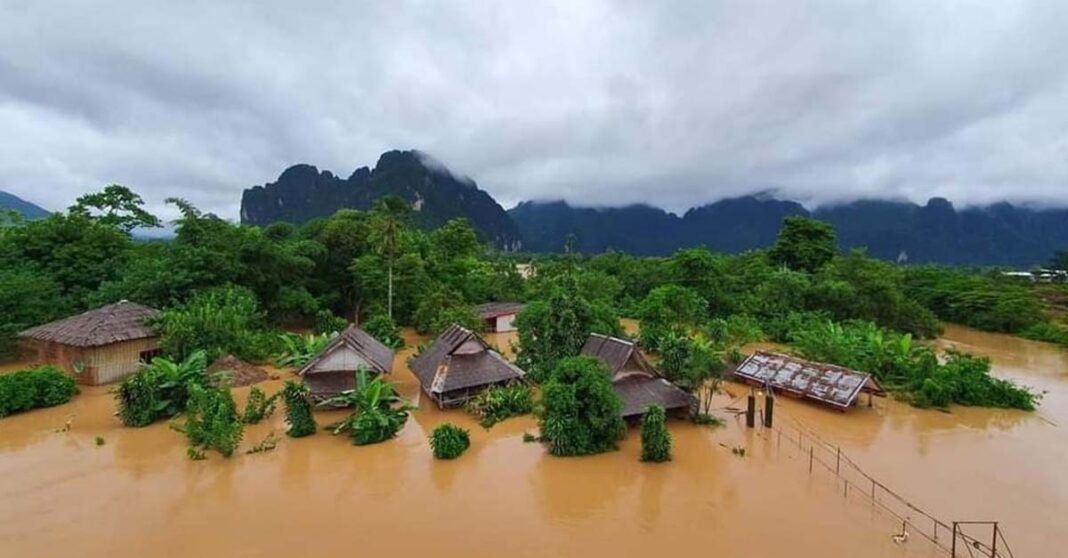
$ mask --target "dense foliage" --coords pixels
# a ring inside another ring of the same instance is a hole
[[[317,355],[336,337],[337,333],[302,335],[290,333],[279,334],[279,344],[283,347],[283,351],[275,357],[275,363],[281,367],[300,368]]]
[[[285,408],[286,416],[285,420],[288,426],[287,433],[290,437],[298,438],[314,434],[318,428],[312,413],[312,402],[309,388],[302,383],[292,380],[287,380],[281,393]]]
[[[640,426],[641,440],[641,461],[650,462],[663,462],[672,460],[672,437],[666,426],[666,411],[661,407],[653,405],[646,408],[642,414]]]
[[[189,399],[192,386],[204,387],[208,386],[207,359],[206,352],[196,350],[180,362],[158,356],[149,364],[142,367],[140,371],[126,378],[120,385],[115,395],[118,405],[118,416],[125,426],[142,427],[162,419],[174,417],[185,410]]]
[[[519,342],[518,364],[536,381],[542,380],[564,359],[578,355],[589,333],[594,332],[613,334],[619,331],[618,318],[611,306],[600,300],[591,301],[581,290],[574,274],[566,271],[538,285],[544,292],[544,297],[531,301],[516,319]]]
[[[540,438],[546,445],[550,454],[560,456],[573,456],[600,453],[617,449],[617,444],[625,434],[626,426],[621,416],[622,404],[612,387],[609,372],[600,360],[590,357],[571,357],[560,360],[542,387],[540,403],[541,410],[539,418]]]
[[[434,429],[429,438],[429,443],[433,451],[434,456],[438,459],[454,459],[458,457],[468,449],[470,445],[470,440],[469,431],[451,423],[443,423]]]
[[[365,331],[373,337],[387,346],[396,349],[403,348],[404,342],[400,330],[396,323],[388,316],[383,314],[379,314],[370,318],[361,326]]]
[[[953,350],[948,350],[943,363],[931,348],[913,343],[911,337],[886,330],[868,322],[848,322],[844,324],[826,322],[817,327],[794,333],[793,346],[801,356],[814,360],[836,364],[871,373],[888,389],[918,406],[947,407],[951,404],[974,406],[999,407],[1033,410],[1039,396],[1008,381],[990,376],[990,360]]]
[[[74,381],[62,371],[47,365],[33,369],[19,371],[0,376],[0,418],[13,414],[37,408],[50,407],[68,402],[78,391]]]
[[[167,353],[177,358],[182,358],[194,351],[204,351],[210,361],[223,355],[232,354],[242,359],[252,361],[264,361],[271,352],[278,337],[265,330],[264,316],[255,295],[247,289],[236,287],[220,288],[198,293],[186,304],[166,310],[157,318],[156,326],[160,332],[160,347]]]
[[[470,413],[480,418],[480,424],[487,429],[500,422],[514,416],[524,415],[533,412],[534,406],[533,392],[529,385],[518,383],[505,386],[492,386],[482,391],[467,402],[465,409]]]
[[[214,450],[228,458],[235,452],[244,434],[244,423],[239,413],[229,387],[206,387],[192,383],[189,388],[189,398],[185,412],[185,422],[181,424],[172,424],[172,428],[185,434],[190,445],[188,453],[192,459],[201,459],[207,450]]]

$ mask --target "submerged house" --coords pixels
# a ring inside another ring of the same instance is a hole
[[[420,383],[423,391],[442,408],[461,405],[487,387],[523,380],[526,374],[493,349],[477,334],[455,323],[439,336],[432,345],[410,361],[410,368]]]
[[[335,396],[344,391],[355,389],[355,372],[361,367],[371,374],[387,374],[391,372],[394,356],[394,351],[355,325],[351,325],[328,343],[319,354],[307,362],[298,372],[304,382],[311,389],[313,399],[320,401]]]
[[[693,396],[665,379],[647,360],[632,341],[604,335],[593,333],[587,339],[581,351],[582,355],[595,357],[605,363],[612,374],[613,387],[623,403],[622,417],[626,419],[639,417],[647,406],[656,405],[663,408],[670,414],[680,415],[688,413],[695,402]]]
[[[137,371],[140,366],[160,354],[158,334],[146,322],[157,315],[159,310],[124,300],[70,317],[34,327],[20,333],[24,346],[33,353],[36,362],[55,366],[69,372],[79,384],[96,385],[119,381]]]
[[[516,331],[514,321],[518,313],[524,308],[524,304],[513,302],[493,302],[479,305],[476,310],[485,324],[486,332],[493,333]]]
[[[810,399],[843,411],[855,404],[860,393],[867,393],[870,407],[872,395],[884,397],[888,394],[873,376],[836,365],[814,362],[783,354],[766,351],[757,351],[744,360],[734,372],[735,378],[750,384],[768,387],[782,393],[805,399]]]

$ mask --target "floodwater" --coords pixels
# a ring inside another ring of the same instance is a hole
[[[537,430],[532,417],[514,418],[485,431],[460,410],[440,411],[419,397],[418,385],[404,363],[409,350],[398,357],[393,378],[402,394],[421,404],[396,440],[363,448],[324,433],[296,440],[285,437],[273,452],[191,462],[185,455],[185,439],[162,423],[139,430],[120,427],[108,388],[85,388],[70,404],[0,419],[0,556],[83,556],[198,555],[202,556],[411,555],[433,552],[440,556],[663,555],[676,552],[717,556],[921,557],[942,555],[918,536],[899,546],[890,539],[901,523],[858,498],[844,496],[832,478],[809,475],[799,456],[778,449],[723,410],[727,425],[716,429],[672,421],[676,458],[668,464],[641,464],[638,431],[632,428],[618,452],[585,458],[553,458],[538,445],[521,441],[523,432]],[[1067,455],[1058,424],[1068,424],[1068,409],[1063,402],[1066,356],[1052,347],[950,327],[945,341],[993,356],[998,372],[1051,391],[1037,414],[976,410],[922,411],[883,401],[842,414],[782,399],[778,421],[799,420],[837,444],[876,477],[941,518],[1001,519],[1017,556],[1056,556],[1068,534],[1057,528],[1068,510],[1067,484],[1059,474]],[[444,420],[470,428],[473,446],[456,461],[435,461],[425,436]],[[284,428],[280,412],[265,423],[247,428],[244,448]],[[318,415],[320,425],[341,418],[338,411]],[[269,394],[280,388],[281,379],[260,384]],[[507,352],[510,335],[489,339]],[[735,446],[748,448],[745,458],[731,454]],[[242,400],[249,388],[234,390]]]

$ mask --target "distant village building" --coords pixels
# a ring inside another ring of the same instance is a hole
[[[481,318],[485,323],[485,328],[486,332],[495,333],[516,331],[514,322],[517,315],[524,307],[522,303],[508,302],[492,302],[480,305],[476,309]]]
[[[596,357],[606,365],[612,375],[613,388],[623,403],[622,417],[626,419],[639,417],[647,406],[654,405],[662,407],[670,414],[680,415],[688,413],[695,402],[693,396],[665,379],[645,358],[632,341],[593,333],[587,339],[581,351],[582,355]]]
[[[860,393],[867,393],[869,406],[873,395],[884,397],[888,394],[875,378],[869,374],[834,365],[814,362],[783,354],[765,351],[757,351],[741,363],[734,372],[735,378],[752,385],[772,388],[778,392],[819,402],[844,411],[855,403]]]
[[[532,263],[520,263],[515,265],[516,270],[520,277],[524,279],[529,279],[536,275],[536,269]]]
[[[475,333],[458,325],[454,324],[439,336],[432,345],[410,361],[410,368],[419,381],[423,391],[442,408],[461,405],[484,389],[494,385],[501,385],[523,380],[526,375],[524,371],[509,362]]]
[[[316,356],[305,364],[298,372],[304,382],[311,389],[313,399],[319,401],[331,398],[344,391],[355,389],[355,374],[358,368],[362,368],[372,375],[391,373],[394,356],[394,351],[355,325],[351,325],[334,339]]]
[[[79,384],[96,385],[119,381],[137,371],[143,363],[148,362],[160,353],[158,334],[145,322],[159,314],[158,310],[126,300],[28,329],[19,334],[27,350],[33,352],[36,362],[55,366],[69,372]]]
[[[1068,281],[1068,271],[1052,269],[1036,269],[1032,271],[1008,271],[1002,272],[1002,276],[1010,278],[1042,283],[1064,282]]]

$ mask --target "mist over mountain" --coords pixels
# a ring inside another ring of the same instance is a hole
[[[0,191],[0,211],[5,210],[13,210],[17,212],[25,219],[35,219],[47,217],[51,213],[47,210],[33,203],[27,201],[7,192]]]
[[[418,227],[425,229],[435,228],[454,218],[463,217],[469,219],[483,239],[501,248],[514,249],[519,248],[520,236],[515,224],[500,205],[470,179],[454,175],[440,163],[418,151],[390,151],[381,155],[373,169],[366,167],[357,168],[348,178],[341,178],[328,171],[304,164],[293,165],[281,173],[277,181],[244,190],[241,204],[241,223],[263,226],[279,220],[300,224],[318,217],[326,217],[343,208],[366,210],[381,196],[394,195],[406,200],[412,208],[412,221]]]
[[[300,224],[318,217],[326,217],[343,208],[368,210],[376,198],[393,194],[407,200],[413,209],[413,224],[428,230],[459,216],[469,219],[482,238],[500,248],[536,252],[561,252],[569,234],[575,234],[575,249],[586,254],[614,250],[647,256],[667,255],[679,249],[703,245],[715,251],[735,253],[772,244],[785,216],[805,215],[834,224],[842,251],[863,246],[876,258],[923,263],[1029,266],[1046,262],[1055,250],[1068,248],[1068,209],[1041,209],[1004,203],[959,209],[946,199],[933,197],[925,204],[898,201],[862,200],[808,209],[799,203],[762,194],[725,199],[689,209],[681,216],[650,205],[641,204],[612,208],[577,207],[562,201],[525,201],[506,212],[497,201],[468,178],[455,175],[441,163],[416,150],[382,153],[374,168],[360,167],[345,179],[305,163],[287,168],[275,182],[244,190],[241,206],[241,222],[261,226],[280,220]]]
[[[1068,209],[1040,209],[1014,206],[1008,203],[957,210],[948,200],[933,197],[924,205],[906,202],[863,200],[809,210],[795,202],[755,196],[746,196],[719,201],[691,209],[681,217],[650,206],[593,209],[573,207],[563,202],[524,202],[509,211],[524,238],[524,249],[535,252],[560,252],[568,234],[575,233],[577,249],[590,254],[610,249],[644,255],[666,255],[680,248],[704,245],[716,251],[735,252],[771,245],[784,217],[802,214],[834,224],[842,250],[865,246],[874,257],[890,260],[902,259],[912,263],[936,262],[949,264],[1026,266],[1045,263],[1055,250],[1068,247]]]

